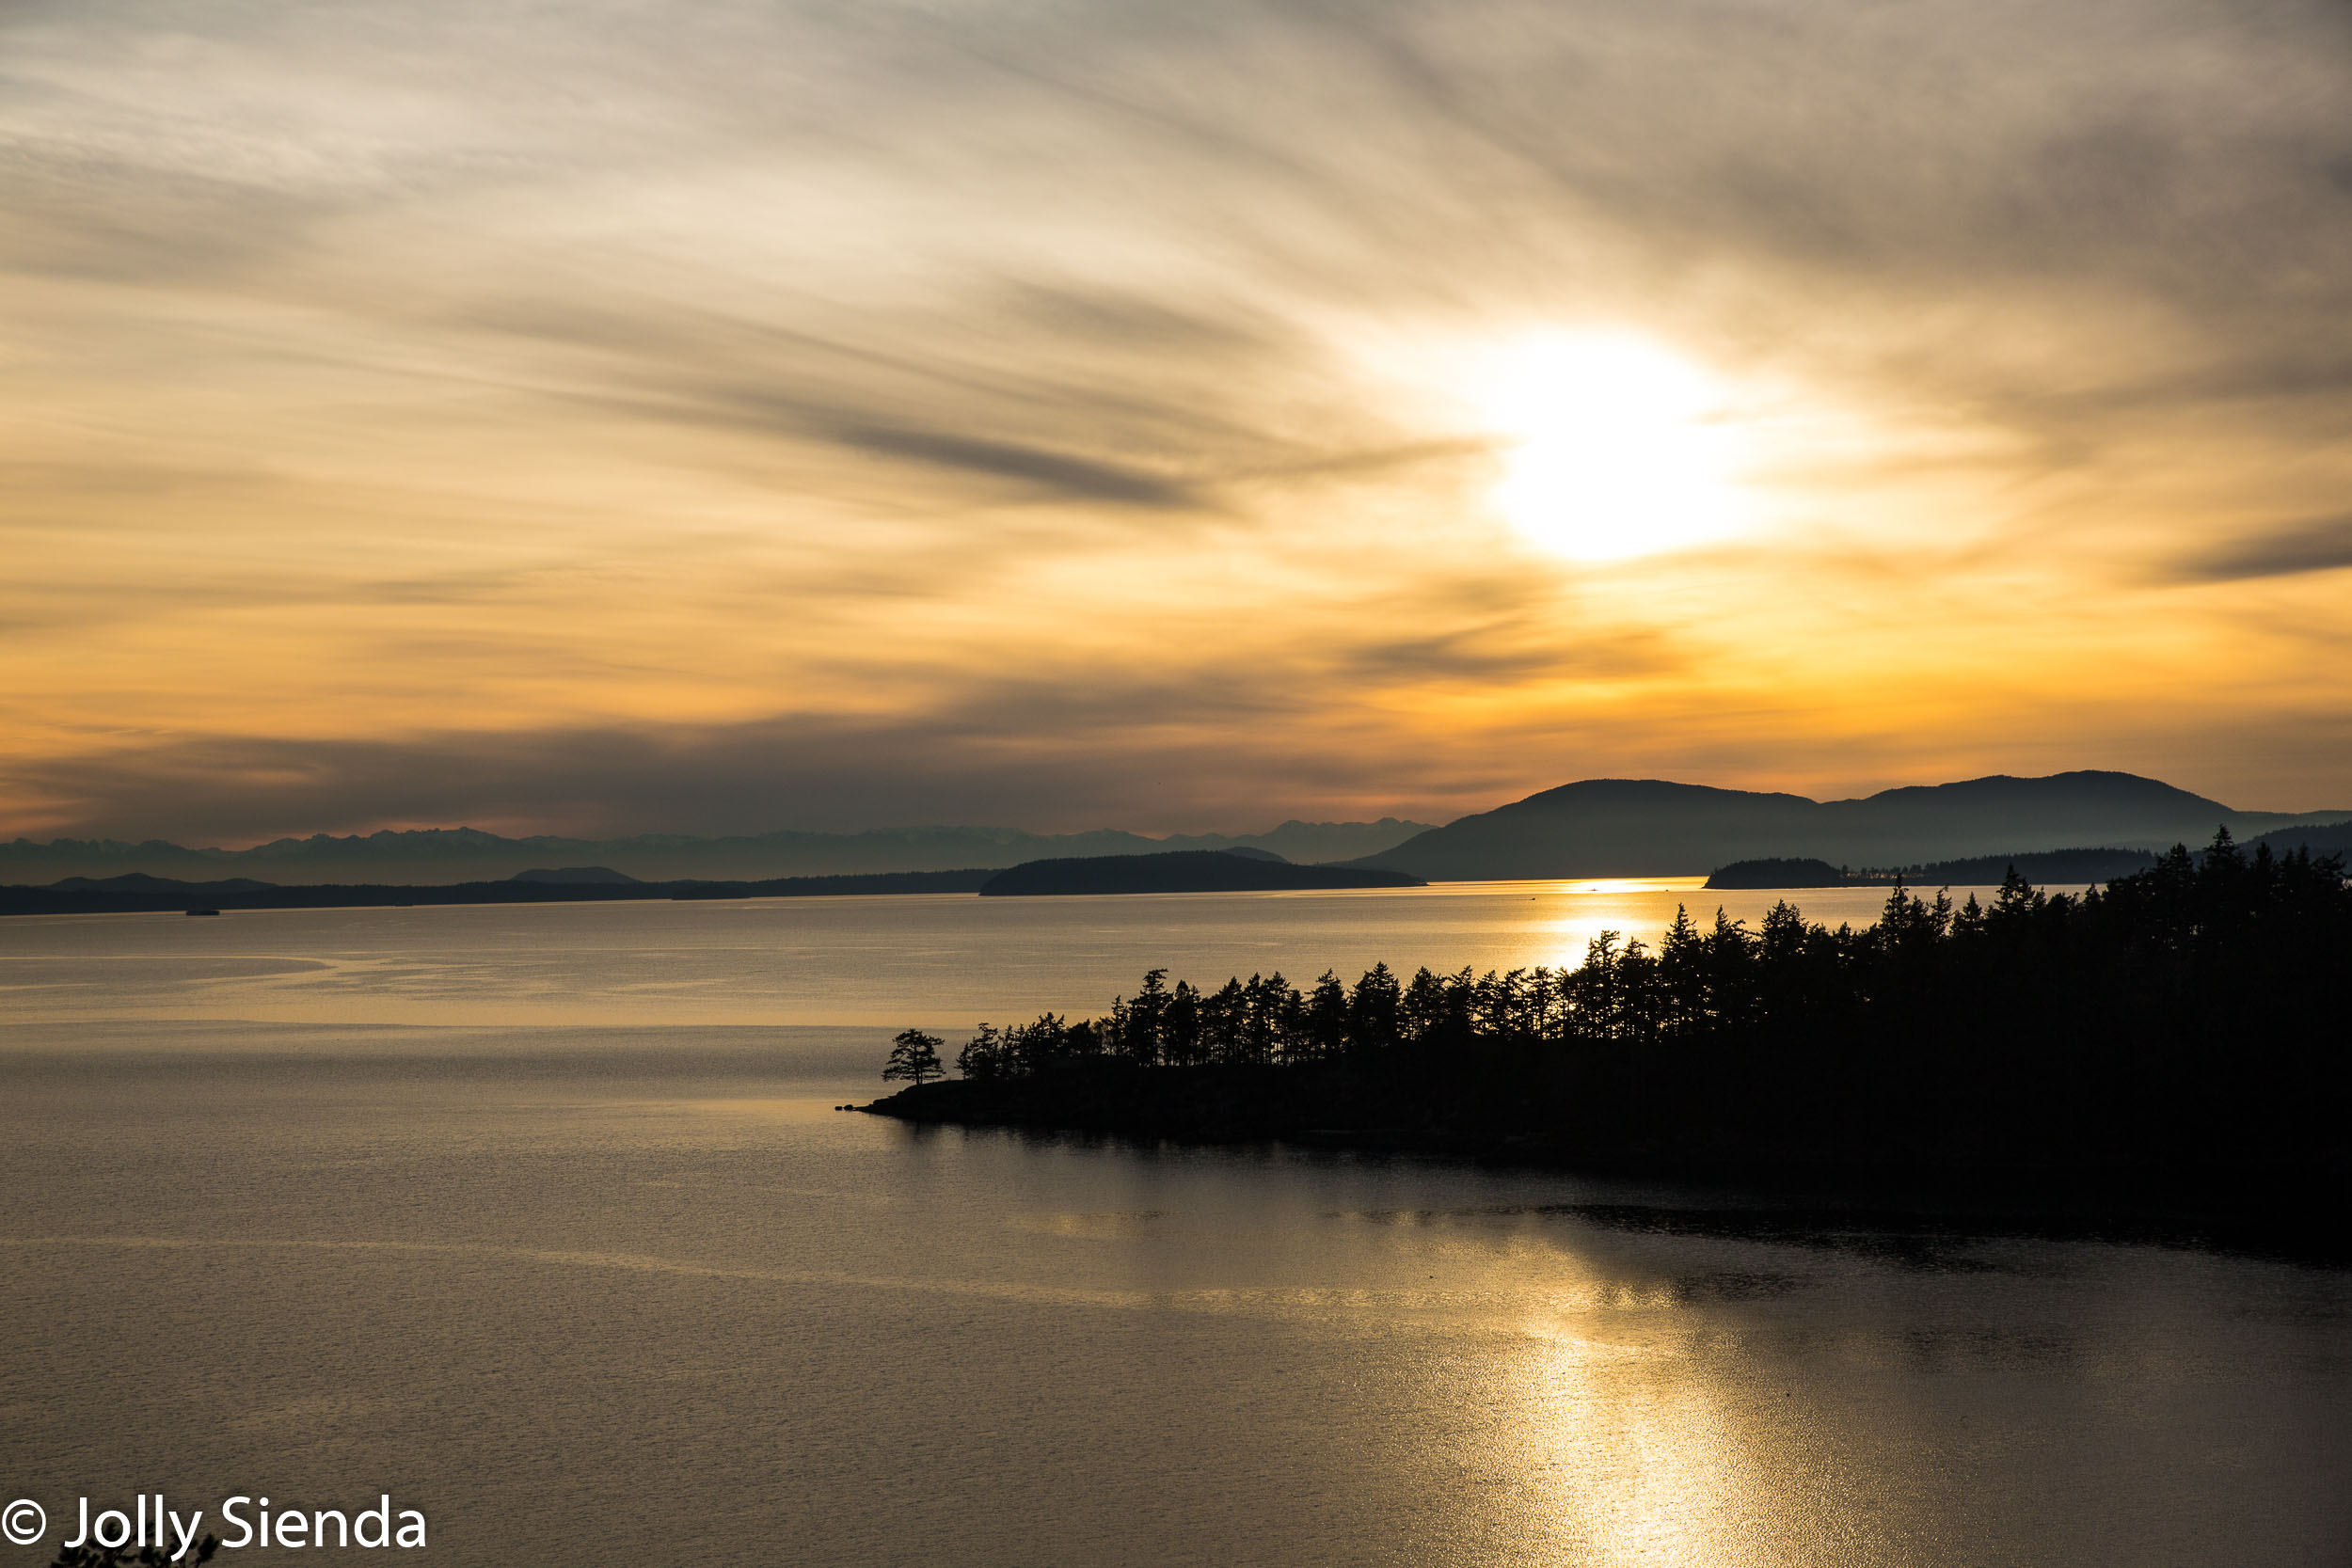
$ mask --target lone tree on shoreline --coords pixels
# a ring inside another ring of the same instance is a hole
[[[906,1079],[918,1086],[929,1081],[943,1078],[946,1075],[939,1053],[942,1039],[916,1029],[908,1029],[898,1035],[882,1076],[886,1081]]]

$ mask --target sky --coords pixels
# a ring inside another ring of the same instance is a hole
[[[1993,773],[2123,768],[2253,809],[2352,808],[2352,9],[2339,1],[1486,0],[701,3],[9,0],[0,7],[0,832],[245,844],[286,833],[450,825],[591,834],[962,823],[1242,832],[1289,817],[1444,819],[1583,776],[1644,776],[1832,797]]]

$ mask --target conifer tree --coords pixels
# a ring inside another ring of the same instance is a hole
[[[897,1036],[882,1076],[885,1081],[907,1080],[918,1086],[927,1082],[945,1077],[946,1072],[939,1054],[942,1039],[916,1029],[907,1029]]]

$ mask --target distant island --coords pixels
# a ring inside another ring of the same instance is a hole
[[[1159,838],[1117,830],[1045,834],[998,827],[921,826],[839,832],[791,831],[714,837],[651,832],[620,838],[507,837],[469,828],[382,831],[371,833],[283,838],[243,849],[192,848],[161,840],[25,839],[0,844],[0,884],[46,885],[70,877],[99,879],[135,874],[202,884],[245,876],[282,886],[305,884],[443,886],[493,881],[545,868],[595,867],[647,882],[775,880],[787,878],[1006,868],[1030,860],[1192,850],[1256,850],[1299,863],[1344,861],[1391,847],[1427,829],[1429,824],[1386,817],[1371,822],[1284,822],[1265,832],[1174,834]]]
[[[1332,890],[1421,886],[1422,879],[1397,872],[1338,867],[1295,865],[1268,855],[1213,851],[1184,851],[1146,855],[1039,860],[997,873],[977,888],[981,896],[1001,896]]]
[[[2352,898],[2340,858],[2243,850],[2224,832],[2201,855],[2177,847],[2151,868],[2081,895],[2043,894],[2012,871],[1991,902],[1924,899],[1897,884],[1873,926],[1828,929],[1782,901],[1753,928],[1720,915],[1708,927],[1681,915],[1657,946],[1603,932],[1576,969],[1401,975],[1379,964],[1350,985],[1327,972],[1303,989],[1276,973],[1199,989],[1155,969],[1104,1017],[980,1027],[954,1056],[961,1077],[908,1088],[862,1109],[915,1121],[1033,1127],[1185,1141],[1259,1140],[1448,1152],[1671,1176],[1934,1180],[2048,1194],[2081,1185],[2113,1196],[2208,1199],[2239,1213],[2328,1196],[2334,1234],[2346,1225],[2332,1200],[2352,1178],[2352,1058],[2345,1051]],[[893,1072],[937,1061],[935,1038],[909,1031]]]
[[[1805,889],[1845,887],[1855,880],[1847,870],[1815,858],[1762,858],[1733,863],[1712,871],[1704,886],[1708,890]]]
[[[504,879],[510,882],[547,884],[593,884],[635,885],[641,883],[641,879],[604,866],[575,866],[556,868],[532,868],[518,872]]]
[[[926,894],[977,894],[992,896],[1277,891],[1422,886],[1417,879],[1396,873],[1292,864],[1263,850],[1242,849],[1037,861],[1004,870],[987,868],[726,881],[711,880],[640,881],[602,866],[532,868],[505,879],[444,885],[320,884],[279,886],[249,878],[193,883],[133,874],[103,879],[66,879],[45,887],[0,886],[0,915],[294,909],[734,899]]]

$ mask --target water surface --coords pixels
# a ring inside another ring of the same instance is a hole
[[[1560,962],[1598,922],[1651,932],[1689,893],[1494,887],[1454,892],[1102,900],[879,899],[107,917],[0,922],[0,1490],[68,1513],[76,1496],[262,1494],[326,1508],[390,1494],[431,1517],[434,1561],[1041,1564],[2305,1564],[2352,1554],[2352,1275],[2183,1248],[1884,1229],[1723,1194],[1277,1150],[1184,1151],[909,1128],[829,1108],[868,1095],[891,1027],[1100,1006],[1149,961],[1203,979],[1252,969]]]
[[[1099,1013],[1153,965],[1199,984],[1278,969],[1302,984],[1330,967],[1350,982],[1375,963],[1449,970],[1574,965],[1602,929],[1653,939],[1683,905],[1710,922],[1717,908],[1752,924],[1782,895],[1701,890],[1702,878],[1596,883],[1511,882],[1321,893],[982,899],[969,895],[230,912],[214,920],[167,914],[12,918],[0,926],[0,994],[20,1022],[197,1018],[331,1023],[851,1024],[961,1028],[1051,1011]],[[1796,895],[1811,919],[1868,924],[1885,899],[1883,890],[1844,888]]]

